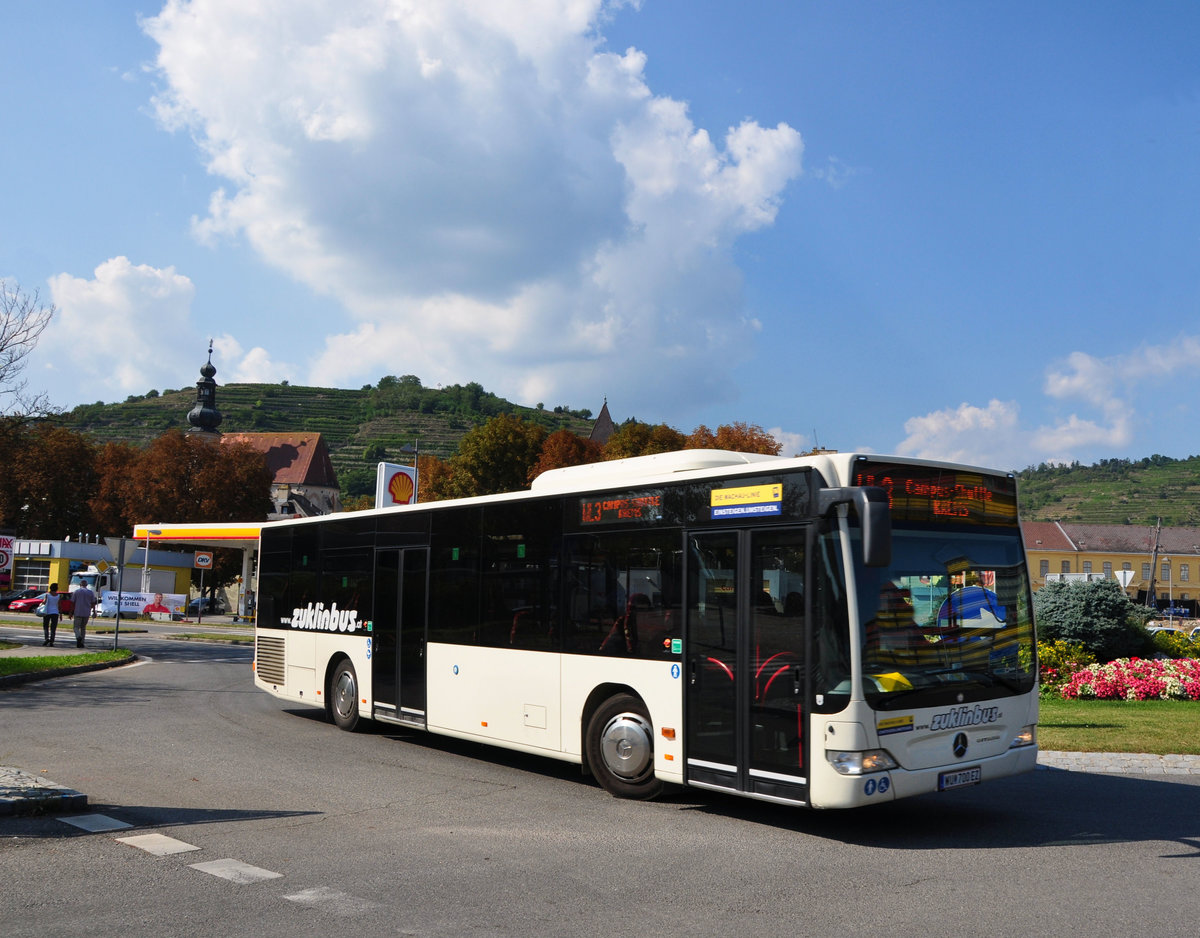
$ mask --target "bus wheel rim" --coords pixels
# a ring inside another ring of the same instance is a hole
[[[614,775],[631,780],[643,776],[652,762],[653,750],[649,724],[636,714],[626,712],[614,716],[605,726],[601,736],[601,752],[605,765]]]
[[[348,671],[343,671],[338,677],[334,690],[334,704],[340,714],[349,714],[354,706],[357,695],[353,675]]]

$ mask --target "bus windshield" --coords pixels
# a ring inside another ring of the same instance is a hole
[[[1021,540],[1016,529],[897,524],[893,532],[893,555],[890,567],[858,569],[857,582],[864,695],[877,709],[907,708],[1025,693],[1032,688],[1036,671],[1033,620]]]

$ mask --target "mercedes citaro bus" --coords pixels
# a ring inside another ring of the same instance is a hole
[[[1036,642],[1013,474],[974,467],[877,455],[817,454],[796,459],[698,449],[546,471],[526,491],[264,524],[260,537],[254,683],[284,700],[321,707],[344,730],[367,718],[577,763],[613,795],[652,798],[667,784],[699,787],[787,805],[838,809],[968,786],[1033,769],[1036,763]]]

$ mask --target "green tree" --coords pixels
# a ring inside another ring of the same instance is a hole
[[[547,432],[543,427],[508,414],[501,414],[467,433],[460,442],[458,453],[450,461],[453,475],[452,488],[456,498],[520,490],[527,487],[530,470],[539,458]]]
[[[1115,579],[1089,581],[1060,581],[1048,583],[1034,594],[1034,612],[1040,639],[1047,641],[1061,640],[1081,645],[1099,661],[1103,662],[1139,653],[1145,641],[1143,627],[1148,612],[1130,600]]]

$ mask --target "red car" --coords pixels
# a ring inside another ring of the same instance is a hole
[[[36,596],[14,600],[9,603],[9,611],[16,612],[31,612],[42,604],[41,593]]]
[[[12,601],[9,605],[9,611],[16,612],[29,612],[34,613],[42,604],[42,593],[36,596]],[[61,616],[69,616],[73,608],[69,594],[65,592],[59,592],[59,608]]]

